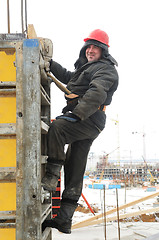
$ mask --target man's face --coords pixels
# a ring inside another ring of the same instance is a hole
[[[96,61],[100,59],[102,54],[102,49],[99,47],[92,44],[93,45],[89,45],[86,50],[86,57],[89,63],[91,61]]]

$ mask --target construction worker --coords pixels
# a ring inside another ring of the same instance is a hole
[[[59,64],[53,60],[50,62],[50,70],[62,83],[67,84],[67,88],[71,91],[71,94],[65,96],[67,102],[67,106],[63,108],[62,115],[57,117],[56,120],[51,123],[48,133],[48,140],[47,144],[48,150],[48,156],[46,168],[46,173],[42,180],[42,186],[47,190],[55,192],[62,165],[64,165],[64,173],[65,187],[62,195],[61,206],[57,215],[53,220],[48,220],[44,222],[44,228],[48,226],[49,227],[55,228],[64,233],[71,233],[71,225],[74,212],[78,205],[77,203],[81,195],[84,175],[88,153],[93,142],[104,128],[106,119],[105,110],[106,106],[110,104],[112,100],[112,97],[118,86],[118,75],[115,66],[117,63],[113,57],[108,53],[109,41],[108,34],[98,28],[90,33],[89,37],[83,40],[85,43],[80,52],[79,57],[75,64],[75,71],[73,72],[68,71]],[[67,149],[66,155],[64,149],[65,144],[69,144],[68,151]]]

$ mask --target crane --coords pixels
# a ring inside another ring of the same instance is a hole
[[[155,179],[152,174],[150,170],[144,157],[142,156],[143,159],[148,171],[150,175],[150,182],[151,184],[155,184],[156,180],[155,182]]]

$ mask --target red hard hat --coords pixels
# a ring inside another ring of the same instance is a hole
[[[106,32],[103,31],[99,29],[95,29],[97,30],[92,31],[87,38],[84,39],[85,42],[89,40],[96,40],[102,43],[107,45],[109,48],[109,38]]]

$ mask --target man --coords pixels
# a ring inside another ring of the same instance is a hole
[[[88,38],[84,39],[85,43],[80,52],[79,57],[75,64],[75,71],[73,72],[68,71],[60,65],[54,61],[51,61],[50,70],[62,83],[67,84],[67,88],[71,91],[71,94],[65,96],[67,101],[67,105],[63,110],[63,115],[57,117],[55,121],[51,124],[48,134],[48,157],[46,169],[46,174],[42,180],[42,186],[47,190],[55,192],[62,165],[64,165],[65,188],[62,195],[61,205],[57,217],[52,220],[48,220],[44,223],[44,227],[49,226],[55,228],[64,233],[71,233],[71,226],[72,218],[82,191],[83,179],[87,160],[87,156],[91,145],[94,140],[104,128],[106,119],[105,111],[106,105],[111,104],[112,97],[118,86],[118,75],[115,66],[117,63],[113,57],[108,53],[109,41],[108,35],[104,31],[97,29],[90,33]],[[69,144],[69,146],[66,155],[64,149],[65,144]]]

